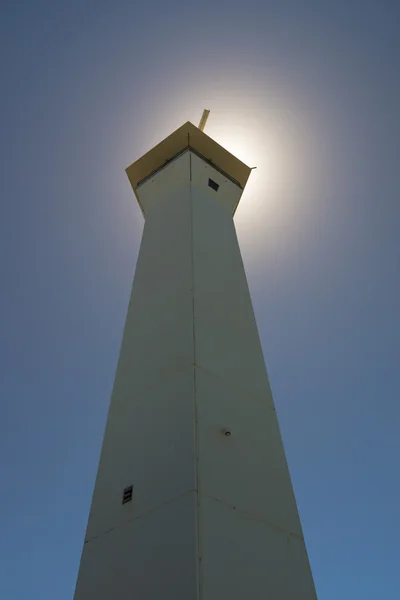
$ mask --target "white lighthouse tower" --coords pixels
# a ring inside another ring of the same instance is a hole
[[[316,600],[315,591],[292,487],[235,230],[233,217],[251,170],[203,132],[204,118],[199,128],[187,122],[126,170],[146,221],[131,296],[76,587],[74,600]]]

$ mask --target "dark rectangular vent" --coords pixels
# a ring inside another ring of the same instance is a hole
[[[133,490],[133,486],[132,485],[128,487],[126,487],[123,491],[123,497],[122,504],[124,504],[132,501]]]
[[[219,187],[219,184],[218,184],[214,181],[211,179],[210,178],[207,185],[216,191],[218,191]]]

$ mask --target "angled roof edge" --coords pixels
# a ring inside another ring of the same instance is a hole
[[[205,160],[236,182],[243,190],[251,172],[250,168],[191,123],[187,122],[150,150],[126,169],[127,175],[134,191],[141,182],[160,169],[187,148],[191,148]]]

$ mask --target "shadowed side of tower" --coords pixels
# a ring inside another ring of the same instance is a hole
[[[276,416],[233,221],[233,216],[251,170],[193,125],[188,122],[126,170],[146,220],[127,317],[75,593],[75,600],[130,598],[136,600],[244,600],[289,600],[315,600],[316,596]]]

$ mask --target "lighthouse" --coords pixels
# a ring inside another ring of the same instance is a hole
[[[207,114],[203,114],[199,127],[187,122],[125,170],[145,220],[100,458],[74,598],[78,600],[316,600],[316,594],[241,255],[233,217],[252,170],[203,132]]]

